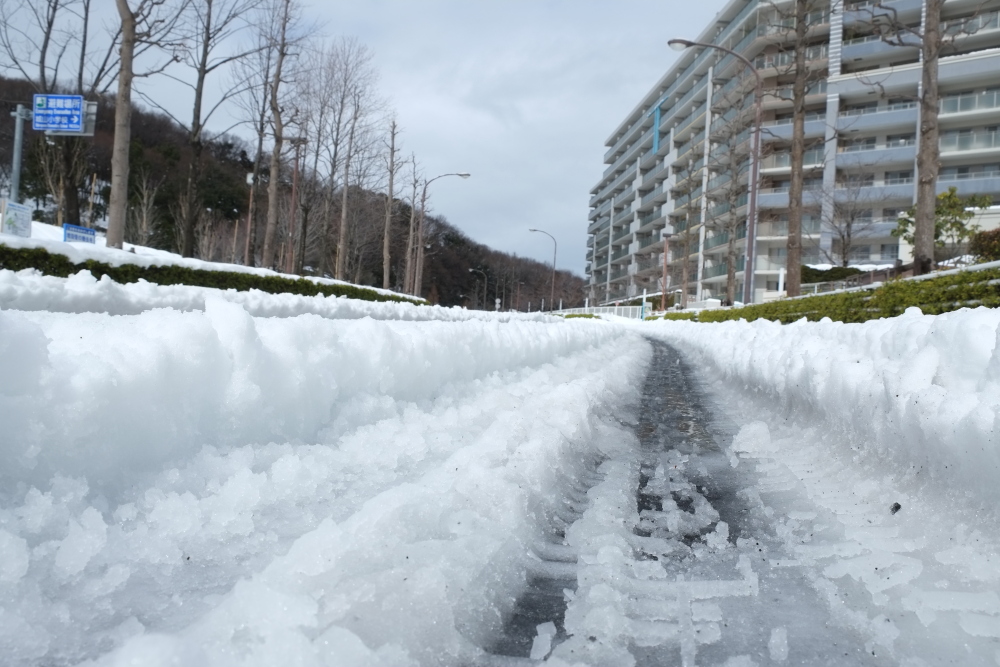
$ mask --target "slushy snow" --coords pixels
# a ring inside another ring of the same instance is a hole
[[[816,642],[834,633],[858,665],[996,665],[1000,618],[997,421],[1000,407],[1000,313],[983,308],[927,317],[917,312],[866,324],[737,322],[707,325],[679,322],[620,324],[329,299],[97,281],[84,272],[66,280],[0,270],[0,663],[22,665],[465,665],[504,662],[487,654],[536,574],[576,578],[565,591],[565,616],[535,621],[523,657],[560,665],[684,664],[693,665],[842,664]],[[698,385],[664,385],[661,403],[644,402],[647,371],[664,362],[662,342],[672,346],[668,363],[690,367]],[[660,425],[677,441],[662,452],[642,448]],[[722,500],[705,489],[711,475],[725,476],[735,495]],[[654,507],[636,504],[639,493],[657,499]]]

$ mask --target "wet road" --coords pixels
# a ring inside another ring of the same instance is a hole
[[[726,664],[873,665],[886,664],[880,655],[845,623],[835,618],[807,570],[782,566],[782,523],[761,500],[761,480],[756,469],[739,464],[729,447],[737,430],[677,351],[665,343],[652,340],[653,356],[632,424],[641,447],[625,465],[638,469],[630,492],[633,504],[625,518],[631,531],[624,575],[603,576],[580,564],[587,559],[564,542],[566,529],[585,514],[610,461],[588,461],[585,474],[566,481],[565,511],[546,542],[535,549],[540,559],[501,636],[489,649],[492,664],[528,663],[548,655],[550,643],[559,658],[578,657],[591,664],[615,662],[643,665],[717,665]],[[586,586],[589,595],[601,585],[601,595],[617,597],[623,620],[609,616],[607,637],[601,636],[600,626],[582,642],[585,650],[603,642],[617,647],[580,654],[566,628],[567,607],[580,602],[579,589]]]

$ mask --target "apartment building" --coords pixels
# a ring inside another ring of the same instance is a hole
[[[753,121],[754,78],[739,60],[714,49],[691,48],[667,71],[608,138],[603,177],[591,191],[587,264],[591,303],[608,303],[662,290],[666,274],[668,291],[687,289],[688,299],[724,298],[730,281],[739,301],[745,279],[746,225]],[[810,73],[806,99],[803,246],[803,263],[883,264],[911,260],[910,248],[890,235],[899,214],[914,203],[919,114],[916,99],[921,79],[920,51],[915,37],[904,30],[892,36],[873,28],[873,14],[889,11],[898,25],[920,27],[924,0],[829,0],[815,3],[807,21],[806,62]],[[763,78],[760,179],[752,293],[756,303],[778,292],[784,277],[790,171],[794,21],[790,1],[731,0],[695,40],[725,46],[749,58]],[[949,39],[939,65],[941,170],[938,191],[955,186],[961,194],[984,193],[1000,199],[1000,0],[946,0],[943,28]],[[735,257],[735,278],[729,279],[726,257]]]

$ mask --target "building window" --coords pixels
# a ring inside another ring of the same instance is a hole
[[[850,256],[850,260],[862,262],[869,261],[871,258],[871,246],[864,245],[866,246],[855,246],[851,248]]]
[[[880,250],[880,258],[883,260],[896,260],[899,256],[899,244],[882,244]]]

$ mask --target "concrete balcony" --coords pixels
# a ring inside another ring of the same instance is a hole
[[[851,133],[860,132],[871,133],[896,129],[915,129],[918,115],[915,103],[911,105],[899,105],[894,108],[881,110],[875,112],[859,114],[843,113],[837,119],[837,132]]]
[[[880,146],[870,150],[856,151],[845,151],[836,153],[836,167],[849,169],[861,167],[880,166],[892,166],[904,164],[912,165],[915,158],[915,145],[891,147]]]
[[[761,142],[765,143],[770,140],[776,140],[791,141],[793,127],[790,119],[784,120],[779,122],[773,121],[761,123]],[[805,135],[807,138],[824,136],[826,129],[825,114],[820,117],[807,120],[804,125]]]

